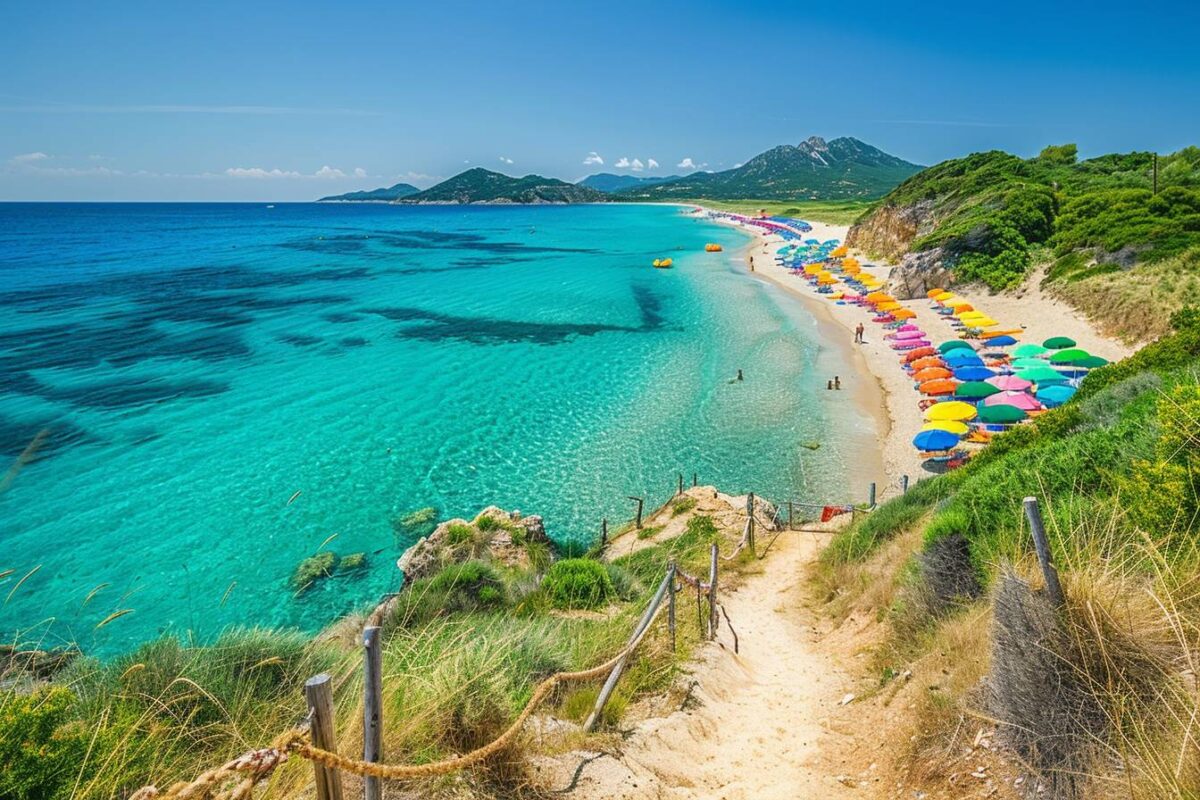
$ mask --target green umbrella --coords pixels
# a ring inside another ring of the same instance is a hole
[[[1018,346],[1013,350],[1013,355],[1018,358],[1037,357],[1047,352],[1046,348],[1040,345],[1031,343],[1027,343]]]
[[[974,381],[959,384],[955,389],[954,394],[955,398],[972,399],[978,399],[988,397],[999,392],[999,388],[984,382]]]
[[[1019,358],[1012,362],[1012,367],[1018,370],[1023,369],[1040,367],[1048,365],[1046,361],[1042,359],[1030,357]]]
[[[1085,369],[1095,369],[1106,365],[1110,362],[1101,357],[1091,355],[1086,358],[1073,362],[1073,366]]]
[[[937,349],[943,354],[947,353],[953,350],[962,348],[973,349],[969,343],[963,340],[953,340],[942,343]]]
[[[978,420],[985,423],[996,423],[1007,424],[1021,421],[1028,416],[1024,410],[1008,404],[997,404],[995,405],[981,405],[978,409]]]
[[[1058,350],[1076,347],[1076,341],[1066,336],[1051,337],[1042,343],[1047,349]]]
[[[1055,380],[1065,380],[1063,375],[1058,372],[1047,365],[1020,370],[1016,374],[1019,378],[1036,383]]]
[[[1091,354],[1084,350],[1079,348],[1070,348],[1053,353],[1050,357],[1050,362],[1054,364],[1071,364],[1079,361],[1085,358],[1090,358]]]

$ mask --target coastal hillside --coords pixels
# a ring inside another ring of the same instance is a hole
[[[516,178],[476,166],[428,189],[400,199],[396,202],[408,204],[530,204],[603,202],[609,197],[597,190],[556,179],[531,174],[520,178]]]
[[[653,186],[632,187],[617,196],[630,200],[683,200],[687,199],[740,200],[767,198],[779,200],[828,200],[879,197],[922,168],[854,138],[846,137],[827,140],[814,136],[796,145],[782,145],[755,156],[736,168],[717,172],[701,172]]]
[[[349,192],[344,194],[322,197],[317,202],[391,202],[418,193],[419,189],[411,184],[403,183],[398,183],[388,187],[383,187],[371,190]]]
[[[630,175],[620,175],[612,173],[597,173],[578,181],[576,185],[607,193],[617,192],[637,188],[644,188],[679,179],[681,177],[676,175],[657,177],[641,177]]]
[[[982,282],[995,291],[1016,287],[1032,272],[1042,269],[1048,288],[1094,316],[1111,331],[1128,339],[1143,339],[1164,334],[1169,313],[1200,298],[1200,148],[1189,147],[1164,157],[1147,152],[1111,154],[1080,161],[1074,144],[1047,147],[1035,158],[1025,159],[1000,151],[978,153],[932,166],[900,184],[850,230],[847,242],[874,257],[902,260],[890,287],[909,298],[948,281]]]

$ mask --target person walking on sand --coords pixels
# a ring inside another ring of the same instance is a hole
[[[749,263],[750,271],[754,273],[754,260],[752,254],[749,258]]]
[[[862,344],[864,341],[865,326],[860,322],[855,329],[855,338],[854,340],[856,344]]]
[[[833,384],[833,388],[836,390],[840,390],[841,386],[840,385],[840,376],[835,376]]]

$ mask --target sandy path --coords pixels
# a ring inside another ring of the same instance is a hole
[[[640,722],[622,744],[619,758],[602,757],[587,765],[569,797],[589,799],[682,798],[744,800],[863,797],[863,793],[838,781],[844,767],[835,753],[843,736],[830,729],[829,717],[853,682],[817,645],[816,618],[804,604],[802,577],[804,564],[816,556],[820,543],[814,533],[784,533],[763,563],[765,569],[723,600],[740,638],[740,655],[734,655],[728,629],[722,627],[721,646],[706,647],[692,677],[695,682],[686,709]]]

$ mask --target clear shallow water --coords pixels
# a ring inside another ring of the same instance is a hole
[[[231,624],[295,625],[311,630],[397,586],[395,519],[421,506],[467,517],[488,503],[541,514],[557,540],[590,541],[603,518],[628,519],[630,494],[645,494],[651,507],[669,497],[678,471],[733,492],[754,489],[773,496],[845,497],[846,454],[875,434],[872,421],[836,411],[817,371],[816,323],[800,304],[737,269],[738,232],[683,217],[671,207],[399,208],[385,206],[0,204],[0,475],[42,429],[49,430],[35,458],[0,493],[0,573],[0,595],[8,595],[23,574],[42,564],[0,610],[0,634],[75,641],[95,653],[116,652],[169,629],[210,636]],[[286,586],[293,568],[332,535],[329,550],[369,554],[366,575],[330,579],[298,598]],[[653,270],[649,260],[673,255],[675,270]],[[133,611],[96,630],[97,622],[123,608]],[[721,242],[727,253],[705,254],[707,241]],[[728,382],[740,367],[747,381]]]

